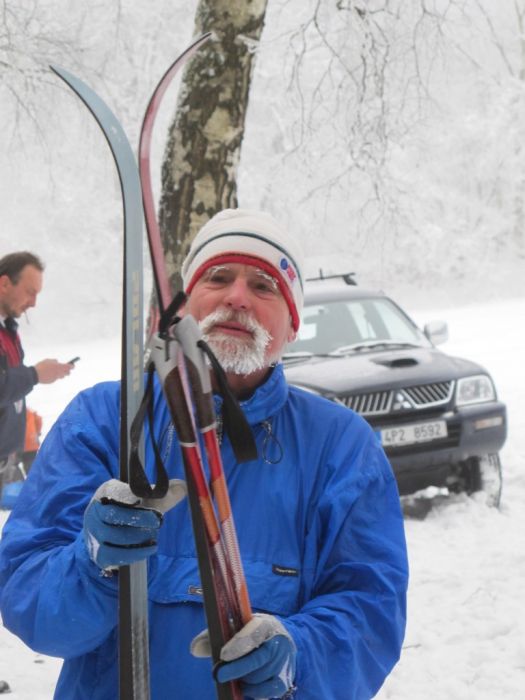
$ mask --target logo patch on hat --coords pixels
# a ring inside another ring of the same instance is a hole
[[[286,258],[282,257],[280,261],[280,267],[285,273],[289,279],[292,284],[297,276],[293,267]]]

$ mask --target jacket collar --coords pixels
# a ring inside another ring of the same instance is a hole
[[[6,317],[4,318],[0,317],[0,327],[2,326],[13,333],[16,333],[18,328],[18,323],[14,318],[10,317]]]
[[[284,375],[282,363],[278,363],[274,368],[264,383],[258,387],[252,396],[248,399],[240,404],[250,425],[254,425],[267,419],[278,412],[282,407],[286,401],[289,388]],[[222,398],[215,394],[215,406],[218,413],[220,412],[222,405]]]

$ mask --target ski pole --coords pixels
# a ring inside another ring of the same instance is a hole
[[[174,339],[156,334],[153,339],[150,358],[158,374],[180,444],[188,490],[188,496],[203,592],[204,603],[213,662],[218,664],[222,647],[239,627],[235,607],[235,598],[230,575],[218,524],[204,470],[193,421],[190,398],[179,365],[184,358],[179,345]],[[219,700],[243,700],[238,683],[231,682],[227,684],[216,684]]]
[[[185,364],[195,403],[198,427],[204,441],[210,472],[212,490],[217,506],[225,550],[231,569],[236,597],[236,604],[239,608],[242,624],[246,624],[253,617],[240,554],[237,536],[217,437],[215,413],[209,367],[206,361],[206,356],[199,344],[202,340],[202,334],[195,320],[191,315],[186,315],[174,327],[174,334],[181,346],[185,359]]]

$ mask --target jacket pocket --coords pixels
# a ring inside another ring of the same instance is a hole
[[[265,561],[251,561],[244,564],[245,574],[250,598],[253,610],[284,616],[288,616],[297,612],[299,608],[300,584],[300,570],[283,566],[278,563],[269,563]]]
[[[294,569],[264,562],[252,561],[244,563],[244,569],[251,605],[254,612],[259,611],[286,617],[296,612],[299,607],[300,572]],[[149,596],[152,601],[165,604],[187,602],[203,602],[202,588],[196,557],[181,557],[175,558],[159,555],[151,563],[149,575]]]
[[[202,602],[202,588],[199,575],[197,559],[191,556],[185,557],[180,556],[176,558],[164,555],[157,555],[150,563],[148,582],[149,586],[148,591],[149,598],[154,602],[167,604],[181,602]]]

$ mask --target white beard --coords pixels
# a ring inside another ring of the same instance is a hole
[[[248,312],[220,308],[210,314],[200,321],[199,325],[203,335],[203,339],[208,343],[225,371],[244,376],[269,366],[271,362],[266,358],[266,349],[272,337]],[[232,336],[215,329],[211,334],[211,330],[216,324],[229,321],[235,321],[251,332],[251,337],[244,338]]]

